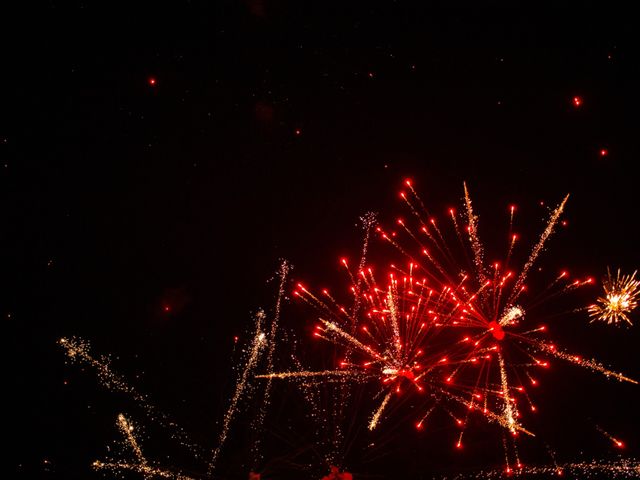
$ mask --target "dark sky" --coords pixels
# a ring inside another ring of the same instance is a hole
[[[383,224],[405,213],[396,193],[408,175],[436,211],[460,204],[463,180],[469,183],[487,232],[503,227],[507,205],[517,202],[524,231],[538,232],[545,214],[538,202],[556,203],[570,191],[567,224],[546,255],[544,264],[602,278],[608,266],[631,272],[639,266],[637,219],[638,61],[634,18],[630,12],[581,7],[543,10],[417,8],[410,2],[297,2],[258,0],[226,2],[175,2],[169,7],[139,1],[137,6],[50,1],[3,17],[11,28],[5,29],[0,150],[1,275],[0,312],[8,331],[4,387],[11,457],[3,464],[9,478],[101,479],[89,466],[118,435],[113,422],[118,411],[137,412],[126,398],[103,391],[90,372],[66,365],[56,340],[64,335],[87,338],[97,353],[112,353],[115,367],[207,448],[214,448],[239,358],[232,337],[248,342],[252,311],[272,308],[276,287],[271,279],[282,257],[295,264],[293,278],[341,285],[337,258],[357,254],[361,236],[356,220],[366,211],[377,211]],[[539,426],[564,460],[614,457],[618,453],[594,427],[595,423],[625,439],[625,455],[638,456],[637,389],[563,366],[548,382],[541,401],[548,406]],[[464,455],[450,455],[450,430],[425,439],[401,428],[385,436],[391,441],[383,458],[369,460],[359,453],[359,436],[343,462],[362,478],[387,478],[396,469],[412,478],[501,466],[500,436],[487,428]],[[317,472],[324,468],[320,455],[313,452],[302,405],[295,408],[295,388],[274,392],[274,410],[266,422],[271,455],[283,457],[266,478],[316,478],[296,466],[293,451],[302,446]],[[579,315],[559,329],[564,344],[639,378],[638,329],[591,325]],[[221,478],[247,478],[241,467],[248,437],[241,421],[222,460]],[[287,324],[305,338],[308,312],[286,306]],[[180,456],[159,433],[149,440],[151,450],[173,456],[164,463],[180,465]],[[531,463],[549,461],[531,446]],[[598,288],[584,294],[583,305],[593,301]]]

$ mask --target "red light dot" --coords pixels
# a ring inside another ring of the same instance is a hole
[[[581,106],[583,102],[582,98],[578,96],[574,96],[572,100],[575,107],[579,107]]]
[[[148,80],[149,85],[154,86],[156,85],[157,81],[154,77],[150,77]]]
[[[301,134],[301,130],[299,129],[295,129],[294,133],[295,133],[296,136],[300,136]]]
[[[170,310],[170,308],[167,304],[165,307],[164,305],[164,310],[165,312],[169,312]]]
[[[600,152],[599,151],[601,157],[604,157],[608,155],[608,150],[606,149],[601,149]]]

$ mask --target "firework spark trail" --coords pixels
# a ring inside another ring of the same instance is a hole
[[[488,410],[487,409],[481,410],[465,399],[451,392],[438,388],[438,391],[447,397],[470,409],[476,408],[487,420],[497,423],[507,430],[513,430],[524,433],[535,438],[535,434],[526,429],[516,422],[511,423],[506,420],[504,415],[499,415]]]
[[[594,359],[587,360],[583,359],[579,356],[570,354],[566,352],[558,350],[558,348],[553,345],[549,345],[541,342],[536,342],[533,345],[542,351],[555,357],[604,375],[608,378],[612,377],[621,382],[626,382],[638,385],[639,382],[622,374],[616,372],[609,369]]]
[[[99,382],[102,386],[110,391],[123,393],[129,395],[138,405],[149,419],[170,431],[173,439],[190,451],[195,458],[199,458],[203,453],[202,448],[192,442],[182,428],[178,425],[151,403],[145,395],[139,392],[119,375],[111,369],[109,357],[97,357],[92,356],[89,342],[75,337],[70,338],[61,338],[57,343],[64,349],[69,362],[87,365],[95,370]]]
[[[332,322],[320,318],[319,321],[323,323],[328,329],[324,331],[328,331],[345,340],[352,346],[357,348],[363,352],[367,354],[372,355],[378,359],[378,360],[382,360],[382,357],[370,347],[366,346],[354,337],[345,331],[336,324]]]
[[[95,369],[97,373],[98,379],[104,387],[112,391],[116,391],[130,395],[137,401],[146,403],[146,397],[138,392],[118,375],[111,370],[109,359],[105,357],[97,358],[93,357],[90,352],[90,344],[84,340],[73,337],[71,338],[62,338],[58,341],[59,345],[63,347],[68,358],[72,362],[84,363]]]
[[[437,401],[436,403],[434,403],[420,419],[416,424],[416,428],[420,430],[421,429],[423,428],[424,423],[435,409],[438,403]]]
[[[500,372],[502,391],[504,399],[504,416],[509,429],[514,434],[517,424],[514,417],[517,416],[517,410],[510,397],[508,380],[503,357],[499,351],[498,357]]]
[[[595,425],[596,430],[599,432],[608,439],[618,448],[622,448],[624,447],[624,443],[620,440],[602,428],[598,425]]]
[[[393,337],[393,344],[396,351],[396,354],[400,355],[401,343],[400,328],[398,320],[398,312],[397,307],[395,301],[393,289],[393,279],[392,283],[389,287],[386,304],[389,311],[392,329]]]
[[[362,245],[360,260],[358,267],[358,272],[364,272],[366,264],[367,257],[371,233],[371,229],[375,226],[377,221],[375,213],[369,212],[360,218],[365,232]],[[352,335],[357,327],[357,316],[359,312],[361,304],[361,295],[360,295],[363,279],[359,274],[357,282],[355,282],[356,294],[354,304],[352,308],[351,316],[354,320],[352,327]]]
[[[285,260],[281,264],[278,274],[280,279],[274,314],[268,338],[268,346],[266,362],[266,367],[268,372],[273,372],[273,357],[277,340],[278,326],[280,318],[282,300],[284,296],[287,277],[291,269],[291,265]],[[266,412],[270,402],[270,397],[272,384],[272,380],[270,377],[265,385],[262,403],[256,416],[252,426],[253,430],[256,434],[256,438],[252,446],[253,463],[255,467],[258,462],[262,459],[260,452],[262,427],[264,423]]]
[[[527,261],[521,271],[513,287],[511,296],[508,303],[514,302],[519,296],[530,269],[534,264],[540,254],[543,250],[547,240],[552,234],[560,216],[563,212],[565,205],[569,198],[569,194],[567,194],[557,208],[552,213],[545,229],[539,239],[537,243],[532,250]]]
[[[209,467],[209,473],[213,473],[218,457],[227,437],[231,422],[238,409],[238,403],[244,392],[249,378],[259,359],[261,353],[266,342],[265,335],[262,331],[262,324],[265,318],[264,311],[258,311],[255,317],[256,327],[247,362],[237,382],[235,391],[223,420],[223,424],[219,439],[218,445],[213,452],[212,458]]]
[[[360,311],[362,302],[361,296],[363,283],[367,278],[361,274],[364,270],[366,263],[371,232],[377,221],[375,213],[369,212],[360,218],[364,232],[360,260],[358,266],[357,281],[353,276],[349,270],[347,263],[344,259],[343,263],[351,279],[353,287],[354,299],[350,315],[348,315],[350,322],[349,332],[352,338],[358,327],[358,315]],[[334,393],[334,399],[335,407],[332,412],[333,420],[334,418],[332,439],[333,445],[333,452],[330,454],[331,464],[337,459],[340,451],[345,449],[341,446],[345,438],[342,426],[344,416],[344,412],[347,406],[347,402],[350,396],[349,385],[343,382],[339,386],[338,391]],[[345,353],[344,362],[350,362],[352,352],[348,349]]]
[[[136,438],[133,432],[134,428],[133,424],[129,422],[123,414],[119,414],[117,420],[118,426],[122,434],[126,438],[138,461],[141,466],[146,467],[148,463],[144,456]]]
[[[478,236],[478,225],[477,227],[478,217],[473,212],[471,200],[466,183],[463,183],[464,193],[468,224],[468,231],[474,257],[474,264],[476,268],[477,279],[479,284],[485,284],[487,280],[484,264],[484,250]]]
[[[637,305],[637,298],[640,294],[640,281],[635,279],[636,271],[629,275],[622,275],[619,268],[615,278],[612,277],[608,268],[607,270],[607,277],[603,282],[603,287],[605,296],[597,298],[596,303],[588,307],[588,311],[591,318],[591,322],[598,321],[602,321],[608,324],[618,324],[623,321],[631,325],[633,324],[627,314],[635,309]]]
[[[451,477],[447,476],[439,477],[439,480],[497,480],[505,478],[505,474],[514,474],[518,476],[537,477],[543,478],[562,477],[586,479],[606,478],[607,480],[618,479],[637,479],[640,475],[640,461],[633,459],[619,459],[614,461],[604,460],[605,461],[595,460],[584,462],[572,462],[560,464],[533,466],[524,466],[514,471],[509,468],[509,470],[499,469],[483,471],[471,474],[458,474]]]
[[[370,431],[375,429],[383,412],[387,405],[393,393],[393,390],[390,390],[385,396],[383,400],[371,418],[368,427]]]
[[[145,457],[142,452],[139,442],[134,432],[134,426],[123,414],[119,414],[117,418],[117,425],[126,442],[136,457],[137,462],[133,463],[121,461],[102,461],[98,460],[94,461],[92,465],[95,470],[106,470],[120,476],[122,471],[130,471],[140,473],[145,479],[164,478],[176,480],[195,480],[190,477],[186,476],[179,472],[175,472],[152,465]]]
[[[327,370],[323,371],[304,371],[284,372],[265,374],[256,375],[255,378],[270,379],[280,379],[297,378],[310,379],[316,377],[347,377],[362,378],[364,374],[360,371],[350,370]]]

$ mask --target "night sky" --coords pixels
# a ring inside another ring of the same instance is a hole
[[[362,236],[357,218],[373,210],[384,225],[407,213],[397,193],[408,176],[438,216],[461,203],[463,180],[469,184],[488,244],[505,229],[508,204],[518,204],[519,233],[532,244],[552,206],[570,192],[565,222],[541,260],[543,267],[601,279],[609,266],[630,273],[640,266],[638,213],[638,60],[636,20],[629,12],[586,7],[535,11],[416,8],[416,2],[304,2],[241,0],[210,2],[174,2],[170,8],[137,1],[137,6],[50,1],[4,18],[21,33],[3,44],[3,121],[0,130],[0,314],[7,329],[3,389],[9,458],[4,463],[5,478],[104,479],[90,467],[119,438],[114,419],[123,410],[146,426],[145,452],[164,464],[202,472],[163,432],[147,422],[128,397],[103,390],[90,370],[67,364],[57,339],[74,335],[90,341],[95,354],[112,354],[113,366],[209,451],[216,446],[221,419],[233,389],[242,346],[251,340],[252,314],[262,307],[271,312],[277,289],[276,270],[283,257],[293,264],[292,280],[347,290],[338,259],[358,256]],[[625,440],[624,456],[639,457],[638,386],[619,383],[556,361],[536,396],[543,410],[534,423],[541,441],[522,446],[523,462],[550,463],[543,444],[548,442],[562,461],[616,458],[620,453],[595,425]],[[354,427],[342,464],[358,478],[427,478],[502,466],[503,454],[498,430],[478,423],[462,452],[452,451],[457,432],[443,420],[434,433],[416,433],[401,411],[377,436]],[[266,479],[318,478],[328,472],[321,449],[314,445],[303,399],[293,386],[277,384],[265,425]],[[639,311],[633,328],[590,324],[584,312],[559,320],[552,336],[567,347],[638,379]],[[244,479],[251,433],[246,428],[252,407],[249,401],[234,427],[220,461],[219,478]],[[303,344],[309,342],[312,312],[286,301],[282,323]],[[574,297],[580,307],[592,303],[601,289],[596,285]],[[369,456],[364,446],[373,441],[386,445]],[[326,351],[314,344],[308,356],[322,357]],[[371,245],[383,254],[386,247],[376,240]],[[489,249],[497,255],[504,251],[500,244]]]

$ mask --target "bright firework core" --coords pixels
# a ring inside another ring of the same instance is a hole
[[[524,312],[520,306],[512,306],[507,308],[499,320],[489,322],[489,329],[496,340],[504,340],[505,334],[503,327],[516,325],[520,319],[524,317]]]

